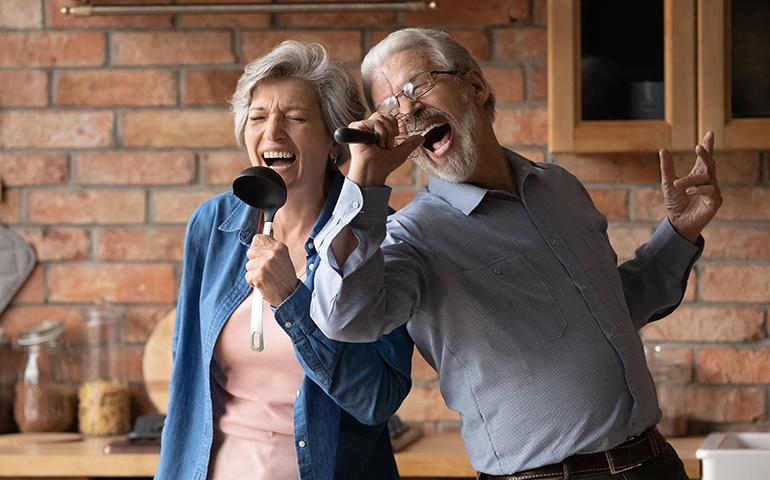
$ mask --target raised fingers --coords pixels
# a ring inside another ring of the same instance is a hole
[[[676,178],[674,164],[672,156],[670,152],[665,149],[659,151],[661,175],[662,183],[667,184],[673,183]]]
[[[705,174],[692,174],[685,177],[678,179],[674,181],[674,185],[676,188],[685,189],[696,186],[712,184],[712,179],[709,175]]]

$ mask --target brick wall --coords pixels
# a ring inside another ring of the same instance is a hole
[[[61,318],[73,336],[83,307],[103,298],[127,306],[126,331],[137,412],[150,409],[140,385],[142,347],[155,323],[175,302],[184,225],[195,205],[226,187],[248,160],[235,148],[226,101],[243,64],[287,37],[319,41],[355,69],[367,47],[400,26],[429,25],[448,29],[478,58],[499,99],[497,133],[504,144],[537,161],[555,161],[584,180],[599,209],[609,217],[611,240],[623,259],[649,236],[662,214],[656,155],[547,156],[545,0],[443,0],[439,12],[305,15],[136,16],[77,19],[58,15],[58,9],[70,0],[1,0],[0,9],[0,173],[5,189],[0,209],[0,218],[36,247],[40,263],[0,320],[0,324],[13,334],[45,317]],[[685,303],[676,314],[644,330],[645,338],[683,366],[678,382],[661,388],[662,396],[684,398],[692,432],[707,428],[767,428],[770,349],[767,322],[770,288],[770,154],[734,151],[717,156],[726,204],[706,234],[707,248],[690,281]],[[418,357],[414,361],[415,388],[399,413],[409,421],[424,421],[427,428],[456,428],[457,416],[443,407],[433,371]],[[394,207],[405,204],[426,179],[407,164],[392,175]],[[678,159],[682,171],[693,156],[681,155]]]

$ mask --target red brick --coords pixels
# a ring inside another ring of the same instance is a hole
[[[724,202],[717,214],[716,219],[723,220],[765,220],[770,219],[770,188],[766,187],[726,187],[721,189]]]
[[[478,62],[485,61],[491,59],[491,52],[489,38],[485,31],[476,29],[447,29],[448,33],[458,42],[467,49],[471,56]]]
[[[172,265],[168,264],[58,264],[49,266],[48,277],[48,287],[50,291],[50,302],[92,302],[97,301],[146,303],[161,302],[173,302],[175,298],[175,279]]]
[[[206,200],[212,197],[218,193],[217,191],[207,190],[209,191],[161,191],[155,192],[152,199],[154,215],[153,219],[155,223],[186,223],[195,208]]]
[[[687,391],[687,409],[690,420],[721,422],[755,421],[765,419],[765,391],[760,388],[689,387]]]
[[[495,95],[497,104],[511,102],[517,102],[524,99],[524,82],[522,70],[518,67],[510,68],[488,67],[483,69],[485,77],[492,88]]]
[[[547,53],[546,46],[547,31],[543,28],[507,28],[494,31],[495,58],[499,60],[511,60],[515,61],[536,60],[546,60]]]
[[[283,13],[274,15],[274,24],[279,27],[322,27],[331,28],[354,27],[379,27],[396,24],[396,13],[391,11],[371,11],[358,13],[344,12],[316,13]],[[296,3],[309,3],[305,0],[282,0],[277,3],[291,4]],[[316,4],[329,3],[338,3],[338,0],[316,0]]]
[[[508,0],[479,0],[471,3],[466,0],[441,0],[438,9],[409,12],[405,14],[405,26],[436,26],[443,27],[451,25],[478,26],[504,25],[512,22],[511,13],[516,13],[516,8],[512,9]]]
[[[699,292],[701,300],[710,301],[751,302],[770,302],[770,266],[766,265],[710,265],[701,267],[702,272],[699,281]]]
[[[647,364],[656,386],[680,383],[689,383],[692,379],[692,373],[693,357],[691,348],[687,347],[678,347],[666,345],[645,345],[645,351]]]
[[[105,60],[105,34],[100,32],[50,32],[10,32],[0,33],[0,45],[4,45],[0,52],[0,66],[6,67],[13,66],[91,66],[102,65]]]
[[[176,103],[177,91],[175,74],[170,71],[146,70],[116,70],[95,70],[63,71],[58,73],[55,103],[60,105],[73,106],[100,106],[123,105],[135,106],[140,105],[157,106],[172,105]]]
[[[157,151],[139,152],[104,151],[106,152],[88,152],[78,153],[75,157],[75,179],[78,183],[89,184],[178,185],[189,184],[194,180],[195,172],[195,161],[194,154],[189,152]]]
[[[631,218],[634,220],[647,220],[658,221],[665,217],[666,213],[663,201],[662,190],[658,187],[652,188],[641,188],[632,190],[632,204],[633,206]]]
[[[95,29],[110,28],[173,28],[173,16],[169,15],[118,15],[81,17],[61,14],[60,10],[62,6],[74,6],[84,3],[80,0],[46,0],[47,6],[47,16],[46,20],[47,26],[59,28]],[[170,4],[173,0],[131,0],[131,4]],[[99,0],[99,5],[120,4],[128,3],[123,0]]]
[[[103,189],[95,190],[64,191],[60,190],[36,190],[28,192],[29,221],[37,223],[56,224],[107,224],[142,223],[145,219],[145,193],[140,190],[112,190]]]
[[[110,146],[112,141],[113,113],[104,111],[94,112],[78,111],[70,111],[44,112],[27,111],[23,112],[0,112],[0,147],[11,148],[17,147],[48,148],[83,148],[105,146]]]
[[[648,227],[638,227],[616,226],[611,223],[607,231],[610,242],[618,257],[618,262],[622,262],[633,257],[636,249],[644,243],[648,241],[652,234],[652,230]]]
[[[429,365],[419,352],[415,348],[412,358],[412,380],[424,382],[428,381],[434,381],[438,380],[437,372]]]
[[[266,28],[270,26],[270,14],[259,14],[241,13],[239,14],[201,14],[177,15],[177,23],[180,28],[215,28],[219,27],[226,28],[244,28],[248,29],[261,28]],[[227,4],[242,3],[271,3],[270,0],[237,0],[233,1],[229,0],[183,0],[177,3],[184,4],[219,4],[223,3]]]
[[[395,210],[399,210],[402,208],[414,198],[416,191],[396,190],[391,193],[389,201],[389,206]]]
[[[530,74],[530,81],[529,85],[530,97],[534,100],[547,100],[547,67],[541,67],[535,66]]]
[[[250,164],[246,153],[242,151],[220,151],[218,152],[206,152],[200,155],[202,159],[203,179],[204,183],[215,185],[231,185],[234,178],[238,175],[241,170],[250,166]]]
[[[697,380],[702,383],[737,384],[770,383],[770,348],[704,348],[698,350],[696,358],[696,370]]]
[[[67,181],[67,160],[65,154],[37,152],[20,152],[16,153],[0,153],[0,175],[4,186],[33,185],[62,184]]]
[[[20,190],[12,190],[3,188],[3,197],[0,203],[0,222],[7,224],[13,224],[19,222],[21,218],[20,209]]]
[[[48,77],[46,72],[40,71],[0,71],[0,104],[5,107],[18,106],[35,107],[46,106],[48,102]]]
[[[108,228],[102,229],[97,233],[96,252],[96,257],[105,260],[182,260],[182,255],[185,230],[181,227],[159,227],[153,228],[141,227],[139,228]]]
[[[756,183],[760,177],[759,169],[760,153],[752,151],[719,151],[714,154],[715,161],[717,168],[717,177],[721,185],[728,183]],[[676,171],[679,176],[687,175],[693,167],[696,158],[694,153],[679,152],[674,154],[674,158]]]
[[[699,274],[697,266],[696,268],[692,270],[688,279],[685,294],[682,302],[694,302],[696,299],[696,290],[697,281]]]
[[[153,329],[158,323],[170,310],[174,308],[172,304],[165,307],[131,307],[127,309],[124,323],[123,334],[124,341],[128,343],[142,343],[146,342]]]
[[[0,28],[21,29],[37,29],[42,28],[42,17],[41,0],[3,0],[0,4]]]
[[[44,270],[43,266],[38,264],[32,271],[14,297],[10,305],[29,304],[41,303],[45,300],[44,293]]]
[[[38,261],[81,260],[89,257],[91,241],[88,231],[80,228],[31,227],[15,229],[23,238],[35,248]]]
[[[233,95],[238,80],[243,73],[243,69],[231,70],[198,70],[188,71],[184,74],[182,103],[186,105],[205,105],[226,106],[229,99]]]
[[[651,323],[643,329],[643,337],[645,341],[712,342],[721,342],[725,341],[740,342],[760,339],[766,337],[763,330],[764,310],[756,308],[714,308],[690,306],[681,306],[666,318]]]
[[[533,18],[536,25],[543,26],[547,25],[547,12],[548,0],[534,0],[533,13]]]
[[[176,109],[170,110],[129,111],[122,113],[122,129],[123,145],[137,147],[231,147],[235,146],[232,115],[227,111],[221,111]]]
[[[82,321],[82,315],[80,307],[39,305],[37,306],[13,306],[4,311],[0,317],[0,324],[6,332],[12,338],[17,338],[21,331],[38,324],[43,321],[50,319],[60,321],[64,327],[64,338],[71,340],[78,341],[82,338],[80,328]]]
[[[547,144],[548,127],[547,118],[547,112],[545,108],[522,108],[518,109],[498,109],[494,126],[495,132],[500,143],[504,145],[543,145]]]
[[[770,259],[770,226],[738,226],[723,224],[710,224],[703,232],[705,243],[704,257],[709,258],[761,259]]]
[[[229,33],[213,31],[203,32],[112,32],[112,63],[116,65],[215,64],[229,64],[234,62],[232,51],[231,38]]]
[[[566,169],[584,183],[651,183],[660,184],[660,173],[657,155],[651,154],[598,154],[590,155],[554,154],[553,161]]]
[[[427,421],[458,420],[459,415],[446,407],[441,396],[438,386],[430,387],[416,387],[412,388],[409,394],[397,412],[398,416],[405,421]]]
[[[417,171],[417,167],[410,161],[406,161],[388,176],[386,182],[389,186],[406,187],[414,186],[415,182],[415,172]]]
[[[619,220],[624,220],[628,218],[627,198],[628,194],[627,190],[623,189],[589,189],[589,193],[597,209],[606,216],[608,220],[612,221]]]
[[[530,14],[530,0],[509,0],[509,17],[511,21],[518,22],[524,22],[529,18]]]
[[[357,31],[311,30],[269,30],[260,32],[244,32],[241,36],[241,54],[240,59],[241,63],[247,63],[263,55],[285,40],[291,39],[309,42],[317,42],[325,46],[332,56],[344,62],[358,62],[362,59],[361,40],[361,33]]]

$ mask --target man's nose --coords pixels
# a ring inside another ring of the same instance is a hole
[[[417,115],[424,107],[424,106],[418,98],[414,100],[404,96],[399,100],[399,109],[400,113],[408,115],[413,117]]]

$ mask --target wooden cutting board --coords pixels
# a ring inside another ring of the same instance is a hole
[[[167,413],[168,395],[168,386],[172,365],[171,347],[176,310],[172,308],[158,323],[152,331],[145,346],[142,361],[142,370],[144,382],[150,400],[160,413]]]

